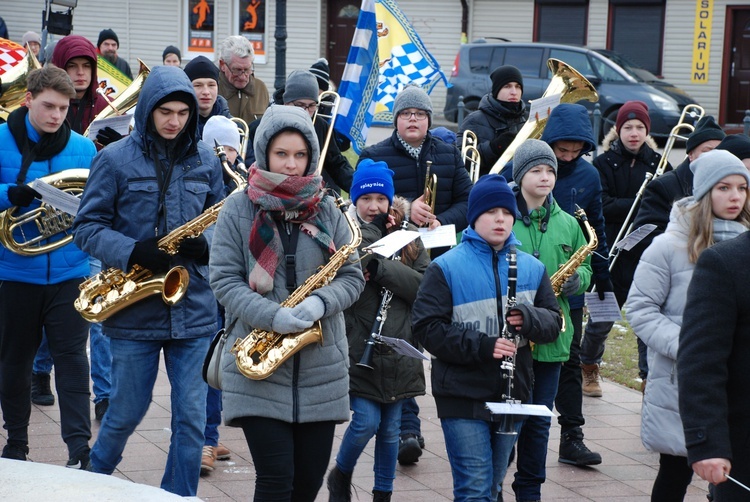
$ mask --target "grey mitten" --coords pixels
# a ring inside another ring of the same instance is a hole
[[[292,308],[291,314],[301,321],[309,321],[311,324],[323,317],[325,313],[325,305],[322,299],[316,295],[312,295],[304,300],[295,307]]]
[[[277,312],[272,321],[272,330],[277,333],[284,334],[297,333],[312,326],[313,321],[308,321],[295,317],[292,312],[292,308],[285,307],[281,307]]]
[[[580,277],[577,270],[573,275],[566,280],[562,287],[562,293],[566,296],[570,297],[576,294],[580,288],[581,283],[580,281]]]

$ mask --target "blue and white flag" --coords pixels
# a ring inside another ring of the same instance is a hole
[[[357,154],[364,148],[369,128],[372,123],[389,125],[393,123],[393,103],[398,92],[407,84],[420,85],[428,94],[440,80],[450,85],[436,60],[427,50],[411,24],[393,0],[363,0],[352,45],[339,89],[341,101],[335,128],[350,138]]]

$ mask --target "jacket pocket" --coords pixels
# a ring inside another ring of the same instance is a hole
[[[185,217],[189,220],[202,213],[206,209],[206,201],[211,188],[207,180],[185,178],[184,183],[185,190],[189,195],[186,199],[185,206],[186,210]]]
[[[153,219],[157,213],[158,209],[159,190],[156,178],[135,178],[127,180],[127,193],[123,195],[123,200],[118,204],[122,207],[138,208],[137,214],[125,215],[125,217],[129,217],[133,216],[143,218],[149,225],[153,226]]]

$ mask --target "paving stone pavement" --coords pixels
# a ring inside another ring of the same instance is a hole
[[[641,396],[638,392],[610,382],[603,382],[603,398],[584,398],[585,432],[587,446],[603,455],[603,463],[597,467],[581,468],[559,463],[557,457],[560,431],[554,419],[550,437],[547,464],[547,480],[542,489],[543,500],[561,502],[585,501],[628,502],[649,501],[651,487],[658,468],[658,455],[646,451],[639,439]],[[428,383],[428,395],[418,398],[426,447],[418,463],[411,466],[398,466],[393,501],[436,502],[452,499],[452,479],[439,421]],[[114,475],[123,479],[158,487],[163,473],[170,438],[170,421],[169,384],[162,364],[147,416],[130,439],[123,455],[123,459]],[[217,461],[215,471],[201,479],[197,496],[202,500],[220,502],[252,500],[255,476],[250,454],[241,429],[220,426],[221,442],[233,452],[229,461]],[[63,466],[67,459],[67,451],[60,437],[59,408],[56,404],[50,407],[32,406],[30,430],[30,460]],[[353,478],[356,494],[353,500],[369,501],[372,487],[374,441],[370,441],[357,465]],[[696,476],[685,500],[689,502],[705,502],[707,484]],[[504,500],[514,500],[510,485],[515,468],[511,466],[505,481]],[[347,425],[343,424],[337,427],[330,468]],[[329,497],[324,485],[316,500],[323,502]],[[4,479],[0,465],[0,485],[7,485],[12,479]],[[94,440],[100,426],[92,420]],[[3,445],[6,437],[5,431],[0,431]],[[429,364],[425,362],[425,368],[429,379]]]

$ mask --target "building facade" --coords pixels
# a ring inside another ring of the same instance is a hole
[[[495,37],[517,42],[539,41],[571,43],[615,50],[634,59],[653,72],[683,89],[723,124],[741,124],[745,109],[750,108],[750,1],[736,0],[398,0],[399,5],[448,76],[461,41]],[[184,60],[201,53],[214,59],[216,43],[230,34],[244,34],[253,41],[260,56],[256,62],[256,75],[272,89],[276,80],[276,0],[121,0],[117,2],[79,0],[73,11],[73,32],[87,37],[95,43],[101,28],[113,28],[121,42],[120,54],[136,69],[140,58],[149,66],[161,64],[161,53],[167,45],[175,45],[182,50]],[[286,0],[286,74],[295,69],[307,68],[321,56],[330,61],[334,83],[341,74],[361,3],[357,0]],[[45,0],[2,0],[0,14],[8,26],[11,38],[18,41],[26,30],[41,32],[40,13],[45,7]],[[441,83],[432,92],[435,112],[442,112],[446,88]],[[53,10],[66,10],[53,4]]]

